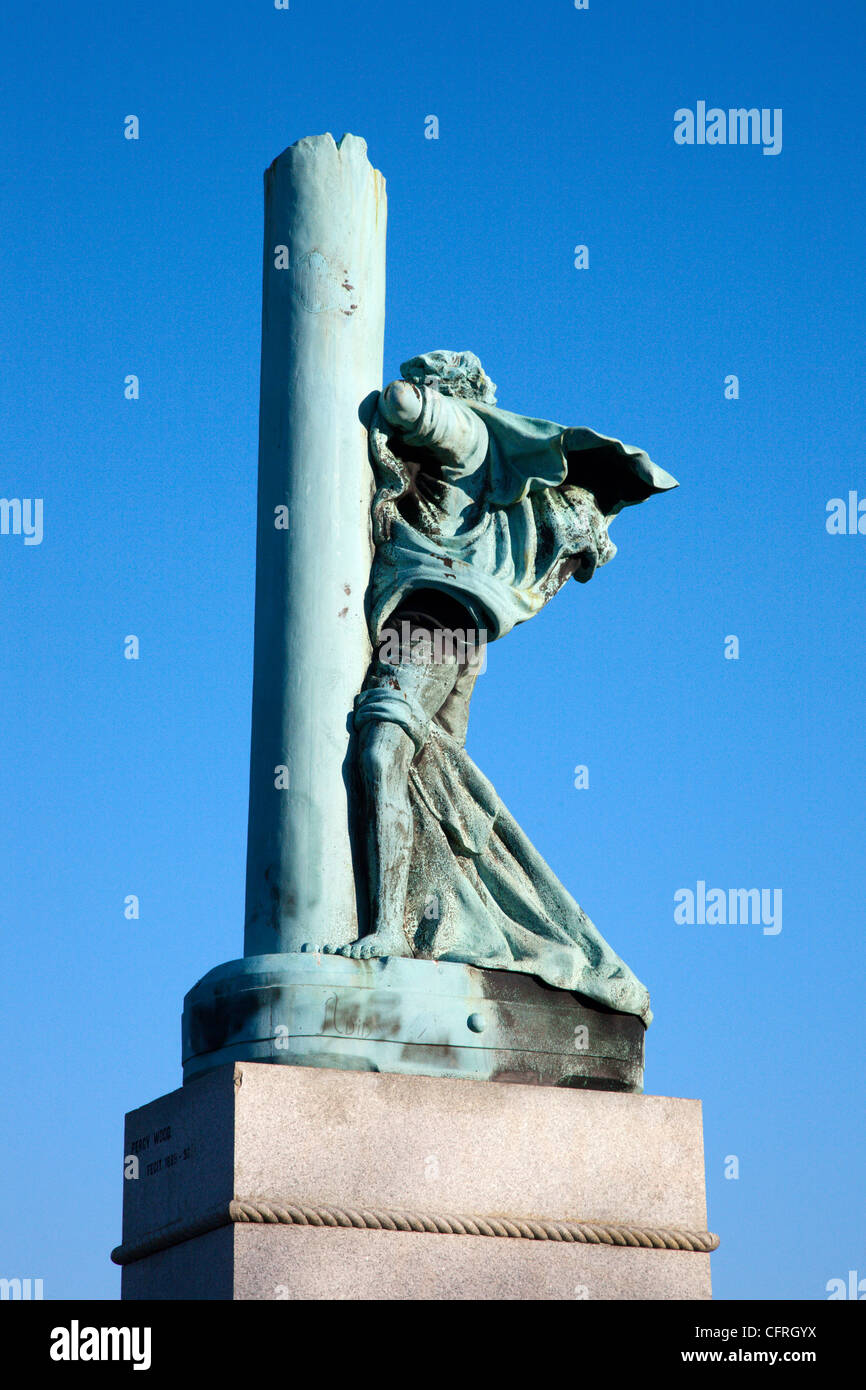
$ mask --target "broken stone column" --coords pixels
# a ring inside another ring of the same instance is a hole
[[[347,134],[338,143],[328,134],[301,140],[278,157],[266,172],[254,668],[246,900],[245,955],[295,952],[306,943],[348,944],[359,936],[350,825],[351,714],[371,656],[364,603],[372,556],[370,509],[373,481],[368,459],[363,403],[381,388],[384,332],[386,204],[384,179],[368,162],[365,140]]]

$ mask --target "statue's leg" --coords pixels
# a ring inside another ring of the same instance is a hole
[[[452,690],[437,713],[436,722],[453,738],[462,745],[465,743],[469,716],[469,702],[478,676],[482,666],[482,657],[473,653],[471,660],[461,663],[456,681]]]
[[[358,732],[357,757],[363,793],[362,813],[365,817],[371,930],[365,938],[340,948],[338,953],[360,959],[394,955],[413,955],[412,945],[404,926],[406,899],[414,835],[414,823],[408,787],[410,764],[426,740],[430,723],[452,691],[461,669],[454,659],[430,660],[430,653],[411,642],[386,658],[386,644],[380,646],[369,670],[364,689],[356,701],[355,724]],[[412,636],[426,635],[428,648],[431,629],[411,626]]]
[[[413,822],[408,790],[408,770],[416,750],[412,739],[397,724],[369,722],[359,730],[359,764],[365,799],[372,932],[362,939],[339,950],[341,954],[360,959],[390,955],[411,955],[412,951],[404,930],[404,912],[413,840]]]

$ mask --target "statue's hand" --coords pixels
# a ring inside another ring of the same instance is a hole
[[[423,401],[420,389],[412,383],[402,380],[396,380],[386,387],[380,397],[379,407],[383,416],[396,429],[407,433],[416,424],[422,413]]]

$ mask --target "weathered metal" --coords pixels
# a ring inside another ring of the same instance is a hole
[[[299,141],[276,159],[266,173],[254,665],[247,872],[245,952],[289,952],[320,936],[351,943],[359,932],[351,835],[351,708],[367,669],[370,647],[364,604],[372,553],[369,516],[372,487],[362,406],[381,387],[384,326],[386,206],[384,180],[369,162],[363,139],[325,135]]]
[[[464,749],[469,700],[480,663],[474,637],[495,640],[538,612],[571,576],[583,583],[615,553],[606,529],[616,512],[676,484],[642,452],[611,438],[500,410],[490,381],[474,354],[437,351],[403,363],[404,378],[381,393],[385,270],[385,183],[367,160],[364,140],[327,135],[299,141],[274,161],[266,176],[254,675],[244,958],[212,970],[187,996],[183,1023],[185,1082],[226,1062],[240,1060],[631,1091],[642,1089],[644,1031],[651,1018],[648,993],[545,863]],[[423,600],[419,631],[435,639],[465,616],[460,652],[424,657],[384,651],[382,625]]]
[[[637,1092],[642,1090],[645,1027],[636,1016],[612,1011],[574,993],[551,988],[530,976],[451,963],[399,958],[358,961],[328,954],[299,953],[245,958],[211,970],[186,996],[183,1021],[184,1081],[189,1081],[233,1060]]]

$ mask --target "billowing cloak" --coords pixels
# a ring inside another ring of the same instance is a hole
[[[616,552],[606,533],[607,524],[624,508],[677,485],[676,480],[652,462],[643,451],[583,427],[567,428],[555,423],[514,414],[490,405],[447,398],[457,409],[481,418],[487,438],[465,482],[475,493],[480,517],[474,525],[450,535],[436,524],[435,509],[414,525],[402,515],[400,504],[413,487],[419,452],[423,454],[424,414],[416,431],[395,437],[381,413],[375,414],[370,431],[371,457],[378,485],[372,508],[376,553],[371,581],[370,629],[377,638],[387,617],[410,589],[438,588],[462,601],[493,641],[536,614],[556,590],[555,576],[561,560],[574,552],[575,514],[559,490],[566,482],[582,488],[594,498],[605,521],[598,563],[606,563]],[[435,394],[426,396],[425,412],[436,405]]]

